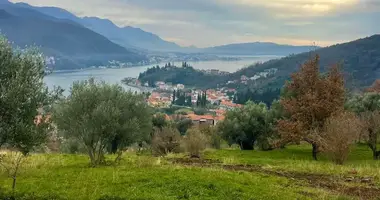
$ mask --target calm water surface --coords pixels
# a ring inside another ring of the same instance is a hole
[[[74,81],[78,81],[85,80],[91,77],[100,80],[110,83],[116,83],[121,84],[121,80],[126,77],[138,77],[139,73],[144,72],[148,68],[154,65],[147,65],[149,66],[144,66],[128,68],[116,69],[88,69],[79,71],[75,71],[55,72],[45,77],[45,82],[51,89],[54,85],[62,87],[66,91],[65,93],[66,95],[71,86]],[[278,58],[278,56],[261,56],[259,57],[245,57],[244,59],[236,61],[211,61],[191,62],[187,62],[192,66],[197,69],[218,69],[222,71],[234,72],[242,68],[258,62],[263,62],[267,61],[271,59]],[[123,86],[128,90],[136,91],[138,89],[127,86]],[[180,66],[180,63],[174,63],[179,66]]]

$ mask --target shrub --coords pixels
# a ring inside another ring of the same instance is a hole
[[[181,136],[179,132],[176,128],[166,126],[161,129],[156,129],[152,139],[152,150],[153,154],[157,156],[161,155],[165,155],[169,153],[178,153],[180,149],[180,146]]]
[[[204,115],[209,111],[207,109],[203,108],[195,108],[194,110],[194,114],[199,115]]]
[[[83,153],[87,153],[85,145],[76,139],[74,138],[68,138],[63,140],[60,146],[60,152],[65,153],[72,154]]]
[[[183,140],[183,144],[186,151],[187,152],[188,152],[191,158],[200,158],[201,156],[201,151],[202,151],[206,148],[208,143],[208,139],[206,135],[202,133],[199,129],[195,128],[191,129],[189,129],[186,134],[186,135]]]
[[[187,132],[187,131],[193,124],[192,120],[191,119],[183,118],[184,119],[179,119],[176,123],[177,130],[183,135]]]
[[[216,127],[214,127],[207,125],[200,125],[199,128],[200,132],[204,134],[207,138],[209,144],[211,148],[220,149],[222,141],[222,139]]]
[[[322,148],[336,164],[343,164],[346,160],[350,152],[351,148],[359,137],[359,135],[362,130],[362,124],[360,120],[352,113],[344,112],[337,115],[331,117],[327,119],[324,129],[324,133],[322,133]]]

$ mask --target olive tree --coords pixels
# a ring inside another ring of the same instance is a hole
[[[60,131],[63,131],[66,138],[75,138],[82,142],[86,147],[92,166],[95,166],[104,163],[104,154],[108,148],[113,153],[117,152],[120,158],[123,149],[136,142],[147,140],[152,129],[151,111],[145,101],[142,95],[126,92],[120,85],[111,85],[104,82],[98,82],[91,78],[88,80],[74,83],[71,89],[71,94],[65,99],[57,104],[54,108],[53,119]]]
[[[38,114],[40,116],[39,110],[50,104],[54,97],[48,90],[43,81],[45,75],[44,68],[45,70],[44,56],[39,53],[37,49],[26,49],[28,50],[13,49],[10,43],[4,38],[0,36],[0,148],[4,147],[13,150],[12,155],[16,155],[16,161],[13,165],[8,165],[9,163],[2,162],[0,157],[0,162],[6,169],[13,180],[13,189],[15,188],[18,169],[24,157],[28,155],[34,148],[45,142],[47,138],[48,128],[49,124],[45,117],[41,115],[42,120],[36,125],[35,120]]]
[[[219,124],[219,130],[223,138],[224,139],[231,144],[234,143],[238,144],[242,150],[253,150],[255,142],[260,142],[260,139],[265,138],[272,130],[269,123],[268,118],[268,107],[263,103],[256,104],[249,101],[244,107],[233,110],[227,112],[225,120]]]
[[[380,93],[370,92],[362,95],[357,95],[349,99],[346,104],[346,108],[355,112],[360,116],[364,123],[366,130],[366,135],[364,135],[364,140],[365,138],[367,144],[373,153],[373,158],[376,160],[380,158],[380,152],[378,146],[379,146],[380,130]]]

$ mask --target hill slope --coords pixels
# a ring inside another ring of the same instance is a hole
[[[33,45],[38,45],[46,55],[56,57],[57,61],[56,69],[69,69],[82,68],[94,65],[102,65],[106,64],[111,60],[117,60],[125,62],[136,63],[146,59],[144,56],[133,53],[118,45],[113,43],[103,36],[88,29],[72,21],[65,20],[54,18],[28,8],[14,4],[0,4],[0,25],[1,33],[5,35],[12,42],[21,47]]]
[[[248,86],[253,89],[276,88],[281,88],[293,72],[297,71],[302,64],[316,54],[320,54],[320,65],[322,71],[326,71],[328,67],[334,64],[342,64],[345,74],[347,87],[363,87],[371,85],[374,81],[380,77],[380,35],[373,35],[373,36],[346,43],[318,49],[312,52],[304,53],[293,55],[279,59],[273,60],[260,64],[256,64],[227,75],[206,75],[198,71],[193,72],[188,70],[185,74],[183,68],[177,68],[173,67],[169,70],[162,68],[152,73],[145,72],[140,75],[140,80],[145,81],[157,81],[159,80],[168,82],[173,81],[173,76],[175,79],[175,83],[185,83],[189,87],[210,88],[214,88],[218,86],[224,86],[229,81],[236,81],[234,84],[227,87],[245,88],[247,85],[239,83],[242,75],[249,77],[253,77],[266,70],[276,68],[277,72],[273,75],[267,78],[261,78],[255,81],[248,81]]]
[[[182,48],[175,43],[166,41],[162,39],[158,36],[152,33],[141,30],[141,29],[128,26],[124,27],[119,27],[109,20],[95,17],[86,17],[82,18],[78,17],[66,10],[60,8],[54,7],[37,7],[33,6],[23,3],[17,3],[24,7],[28,7],[50,16],[60,19],[64,19],[73,21],[78,23],[106,37],[110,40],[114,42],[127,48],[131,48],[162,51],[177,51]]]
[[[380,77],[380,35],[374,35],[369,37],[346,43],[334,45],[329,47],[317,49],[316,51],[289,56],[278,60],[272,60],[262,64],[249,67],[232,74],[230,78],[233,79],[237,79],[242,75],[251,76],[266,69],[275,68],[279,69],[274,77],[264,81],[260,87],[281,87],[292,72],[298,71],[300,65],[317,53],[321,57],[320,64],[322,71],[326,71],[328,67],[334,64],[341,64],[346,75],[346,79],[351,86],[359,87],[371,85],[376,79]]]

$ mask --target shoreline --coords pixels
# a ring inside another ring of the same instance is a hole
[[[151,92],[155,89],[153,88],[144,86],[140,86],[135,84],[127,83],[123,83],[124,85],[135,88],[141,91],[142,92]]]

